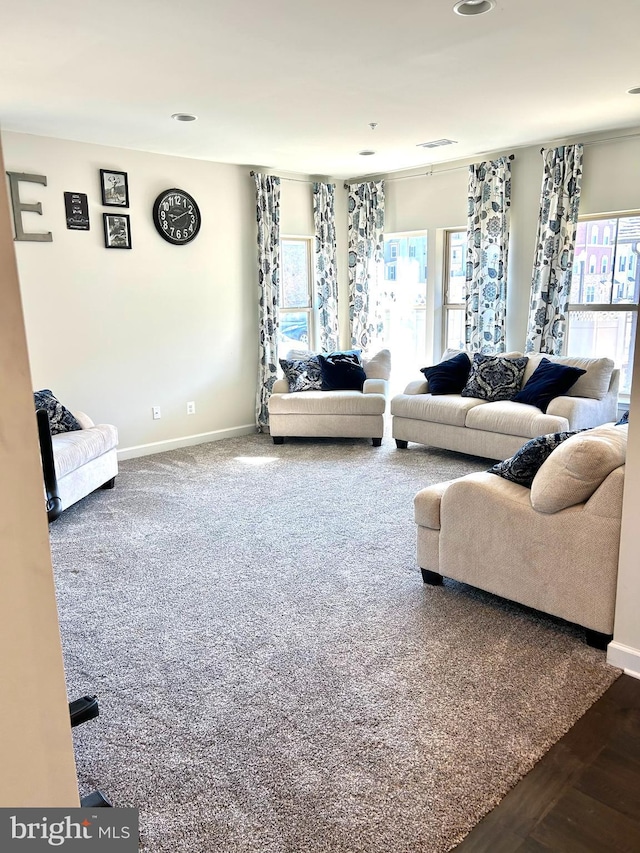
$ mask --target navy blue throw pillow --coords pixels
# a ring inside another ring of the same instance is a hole
[[[511,457],[494,465],[488,472],[523,486],[530,489],[534,478],[539,469],[556,447],[568,438],[585,430],[575,430],[543,435],[530,440],[526,443]]]
[[[353,390],[362,391],[366,375],[357,353],[351,352],[336,352],[325,355],[318,354],[322,383],[322,390],[328,391],[347,390]]]
[[[615,425],[623,425],[628,424],[629,420],[629,410],[627,410],[616,423]]]
[[[81,425],[72,413],[64,406],[60,403],[49,389],[34,392],[34,401],[36,410],[43,409],[47,411],[49,419],[50,431],[52,435],[82,429]]]
[[[535,406],[545,413],[552,398],[565,394],[585,371],[583,369],[553,362],[544,357],[524,386],[513,398],[514,402],[519,402]]]
[[[430,367],[426,367],[421,369],[429,384],[429,392],[433,395],[459,394],[465,386],[471,369],[471,362],[467,353],[463,352],[452,358]]]

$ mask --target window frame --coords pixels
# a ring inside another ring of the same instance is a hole
[[[309,338],[307,344],[309,351],[314,351],[316,347],[316,322],[317,306],[315,280],[315,267],[313,250],[315,237],[308,235],[299,235],[281,234],[279,242],[281,278],[279,292],[278,319],[278,337],[280,333],[282,316],[286,314],[295,314],[306,313],[308,317]],[[282,245],[286,242],[304,243],[306,247],[307,268],[308,306],[292,307],[283,308],[282,304],[283,288],[282,283],[284,254]]]
[[[567,325],[563,348],[563,354],[568,355],[568,349],[571,327],[571,315],[579,313],[616,313],[620,312],[636,314],[636,325],[640,317],[640,293],[636,302],[611,302],[607,303],[586,301],[577,303],[570,302],[567,309]],[[633,210],[629,211],[591,214],[579,216],[578,222],[588,222],[615,219],[619,221],[627,218],[640,217],[640,210]],[[614,284],[618,263],[618,227],[616,227],[615,242],[610,241],[607,245],[613,247],[613,254],[606,273],[589,272],[588,274],[606,275],[611,280],[610,299],[614,299]],[[618,396],[621,403],[629,402],[629,393],[621,391]],[[585,255],[593,244],[588,238],[584,245]],[[633,263],[627,265],[627,274],[632,272]],[[589,288],[585,285],[585,298]],[[634,256],[629,256],[631,261]],[[572,276],[574,274],[572,265]]]
[[[449,315],[451,311],[466,311],[466,302],[456,303],[448,301],[449,293],[449,286],[451,275],[451,234],[465,234],[465,256],[466,254],[466,245],[468,241],[467,228],[464,227],[444,229],[444,255],[442,289],[442,340],[444,344],[444,349],[449,348],[448,332],[449,324]],[[466,256],[462,266],[464,270],[466,267]]]

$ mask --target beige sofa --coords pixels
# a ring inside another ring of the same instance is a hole
[[[98,488],[113,488],[118,470],[117,453],[118,435],[117,428],[110,424],[95,424],[89,416],[79,410],[72,413],[83,429],[64,432],[50,436],[55,473],[54,482],[45,483],[48,517],[51,522],[63,511]],[[45,447],[41,446],[43,457],[43,465],[46,471]]]
[[[417,558],[425,583],[437,584],[446,576],[585,627],[589,644],[603,647],[610,640],[613,628],[627,433],[628,427],[610,424],[572,436],[557,447],[535,474],[531,489],[488,472],[476,473],[423,489],[415,497],[414,505],[417,528]]]
[[[388,383],[391,366],[389,350],[384,349],[370,357],[362,356],[362,363],[366,377],[362,391],[329,391],[313,390],[290,392],[287,379],[276,379],[268,404],[270,433],[275,444],[283,444],[285,436],[300,437],[352,437],[371,438],[374,446],[380,446],[384,432],[384,416],[388,394]]]
[[[578,379],[567,395],[553,398],[545,413],[534,406],[511,401],[491,402],[455,394],[431,396],[426,379],[410,382],[403,393],[391,400],[392,434],[399,448],[406,448],[409,441],[493,459],[506,459],[530,439],[543,434],[591,427],[616,420],[619,374],[611,359],[599,358],[560,357],[539,353],[529,355],[523,378],[523,386],[543,359],[585,369],[586,373]],[[447,350],[442,360],[457,354],[460,350]],[[504,354],[510,357],[519,357],[522,352]]]

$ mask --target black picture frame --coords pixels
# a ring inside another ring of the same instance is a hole
[[[100,177],[102,200],[103,206],[111,206],[123,208],[129,208],[128,176],[126,172],[112,170],[100,169]]]
[[[131,249],[132,245],[131,240],[130,217],[128,214],[115,213],[103,213],[105,248],[112,249]]]

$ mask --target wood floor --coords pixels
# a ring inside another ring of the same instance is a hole
[[[533,769],[470,834],[456,849],[456,853],[582,853],[640,853],[640,680],[623,674],[603,696],[545,756]]]

